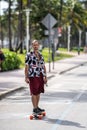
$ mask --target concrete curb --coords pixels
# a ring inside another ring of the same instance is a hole
[[[10,94],[19,90],[21,90],[25,88],[26,87],[20,86],[22,87],[17,87],[9,90],[1,93],[0,96],[0,100],[4,98]]]
[[[70,68],[60,72],[59,74],[64,74],[64,73],[74,69],[79,67],[82,66],[87,63],[87,62],[83,62],[85,63],[82,63],[76,66],[74,66]]]
[[[1,100],[7,96],[15,92],[20,90],[25,89],[25,86],[19,86],[21,87],[16,87],[12,89],[10,89],[7,91],[1,93],[0,96],[0,100]],[[51,75],[47,78],[49,79],[53,78],[55,75]]]
[[[1,100],[7,96],[15,92],[26,88],[22,86],[19,87],[16,87],[7,91],[1,93],[0,96],[0,100]],[[87,63],[87,62],[83,62],[85,63],[82,63],[78,65],[76,65],[72,67],[67,69],[60,72],[58,73],[60,74],[64,74],[66,72],[81,66]],[[56,76],[54,75],[56,74],[50,74],[52,75],[48,76],[48,80]],[[56,73],[57,75],[57,72]]]

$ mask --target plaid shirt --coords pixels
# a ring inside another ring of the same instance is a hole
[[[35,77],[33,76],[39,77],[40,75],[40,73],[42,73],[44,77],[46,75],[44,70],[45,62],[44,64],[44,59],[40,52],[38,52],[39,54],[40,59],[37,58],[34,52],[30,52],[29,54],[28,52],[25,58],[25,64],[29,65],[28,76],[31,77]]]

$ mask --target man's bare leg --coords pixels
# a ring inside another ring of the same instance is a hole
[[[34,108],[37,108],[39,103],[40,95],[32,95],[32,103]]]

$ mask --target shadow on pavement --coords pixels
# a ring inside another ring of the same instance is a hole
[[[72,126],[80,128],[86,128],[86,127],[77,122],[70,121],[66,120],[54,119],[53,119],[46,117],[47,118],[43,119],[47,121],[47,123],[51,123],[57,125],[63,125],[68,126]]]

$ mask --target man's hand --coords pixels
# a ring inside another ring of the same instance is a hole
[[[30,83],[30,81],[28,77],[25,77],[25,81],[26,83]]]
[[[44,84],[48,83],[47,82],[47,77],[45,77],[47,76],[43,77]]]

